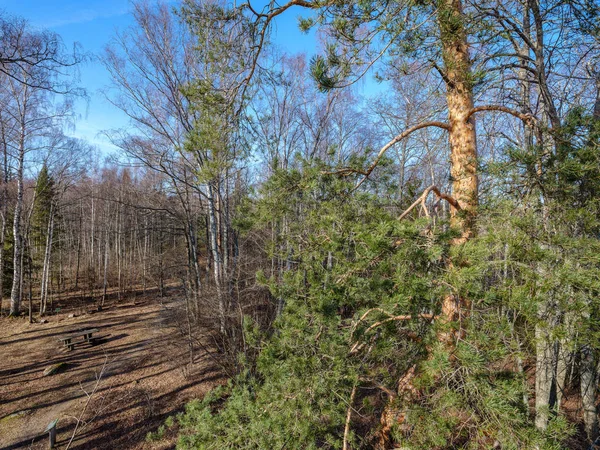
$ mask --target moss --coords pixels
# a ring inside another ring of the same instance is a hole
[[[64,362],[60,362],[60,363],[55,364],[46,368],[43,373],[43,376],[47,376],[54,375],[67,369],[68,365],[68,364]]]

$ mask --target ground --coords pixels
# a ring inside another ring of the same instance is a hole
[[[145,438],[148,432],[156,430],[169,416],[181,411],[187,401],[203,396],[206,391],[224,381],[210,354],[199,349],[195,351],[193,365],[189,365],[190,355],[187,343],[172,318],[173,303],[148,296],[106,307],[99,312],[78,308],[79,315],[66,308],[62,314],[47,316],[48,323],[30,323],[24,318],[0,318],[0,449],[48,448],[48,437],[44,430],[53,419],[58,419],[56,448],[85,449],[159,449],[174,448],[176,433],[168,433],[165,439],[150,442]],[[98,327],[103,340],[94,347],[83,343],[70,352],[63,349],[57,338],[72,331]],[[66,363],[62,371],[54,375],[42,376],[45,368],[62,362]],[[70,447],[69,442],[74,433],[79,417],[80,422]]]

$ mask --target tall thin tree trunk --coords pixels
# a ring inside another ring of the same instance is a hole
[[[589,442],[593,442],[598,438],[599,432],[598,413],[596,405],[598,393],[598,370],[599,360],[598,351],[588,344],[583,346],[580,351],[581,358],[580,363],[580,389],[582,400],[584,425]],[[600,69],[595,74],[596,96],[593,111],[593,127],[600,123]],[[584,314],[588,320],[594,312],[590,310],[592,306],[588,304]]]
[[[164,295],[164,246],[163,239],[164,241],[163,230],[163,216],[161,213],[160,217],[158,238],[159,244],[159,258],[158,262],[159,280],[158,285],[159,295],[162,299]]]
[[[95,257],[95,213],[94,190],[92,185],[91,211],[91,225],[90,248],[90,259],[88,262],[89,272],[91,273],[88,274],[90,283],[91,299],[93,303],[95,295],[95,263],[94,265]]]
[[[4,292],[4,276],[5,254],[4,248],[7,226],[7,219],[8,207],[7,203],[8,199],[7,191],[8,179],[8,155],[6,143],[4,141],[4,129],[3,132],[3,155],[2,178],[2,186],[0,200],[0,278],[0,315],[2,311]]]
[[[218,233],[215,201],[216,195],[214,183],[209,183],[208,188],[208,207],[209,229],[209,243],[212,255],[213,263],[213,271],[215,284],[217,292],[217,296],[219,312],[220,327],[220,331],[223,335],[225,332],[225,306],[222,289],[222,280],[221,276],[222,270],[222,261],[218,246]]]
[[[536,350],[535,409],[536,409],[535,422],[536,427],[541,430],[545,430],[548,424],[551,409],[554,402],[554,395],[553,391],[555,383],[556,348],[550,340],[548,331],[541,324],[536,324],[535,330]],[[552,308],[549,302],[538,307],[538,315],[540,322],[544,321],[548,313],[548,309]]]
[[[190,260],[192,268],[193,284],[189,287],[193,287],[193,296],[195,303],[195,308],[199,307],[198,306],[199,298],[199,294],[201,286],[201,271],[199,266],[198,255],[197,232],[194,217],[189,218],[188,228],[190,244]]]
[[[54,221],[54,202],[52,202],[50,206],[48,223],[47,227],[46,244],[44,255],[40,300],[40,316],[46,313],[48,290],[48,282],[50,269],[51,253],[53,243]]]
[[[13,273],[13,281],[11,295],[10,315],[16,316],[20,314],[21,298],[22,274],[23,238],[21,224],[24,196],[24,187],[23,183],[24,169],[25,143],[25,132],[24,125],[22,125],[19,146],[17,173],[17,195],[14,216],[13,226],[14,248],[13,260],[14,264]]]
[[[117,252],[116,257],[117,261],[118,295],[117,293],[118,300],[121,300],[122,290],[122,267],[123,263],[122,244],[122,215],[121,190],[119,196],[119,201],[116,218],[116,231],[117,229],[116,243],[117,247],[116,252]]]
[[[107,292],[107,276],[108,272],[109,252],[110,248],[109,241],[109,237],[108,226],[105,233],[105,247],[104,252],[103,285],[103,294],[101,304],[103,308],[105,303]]]
[[[83,234],[82,224],[83,216],[83,201],[80,201],[80,206],[81,206],[80,210],[79,221],[79,228],[77,244],[76,267],[75,280],[75,284],[74,288],[77,292],[79,285],[80,267],[81,251],[81,246]]]
[[[28,320],[30,324],[33,323],[33,302],[32,281],[32,270],[31,263],[28,268]]]
[[[582,401],[584,425],[586,434],[589,442],[594,442],[598,436],[598,412],[596,407],[598,386],[598,358],[597,351],[589,345],[585,345],[581,350],[580,371],[580,390]]]
[[[144,218],[144,241],[142,259],[142,264],[143,268],[142,273],[142,284],[143,294],[146,295],[147,281],[147,257],[149,249],[149,238],[148,223],[148,219],[146,215]]]
[[[0,214],[1,215],[0,220],[1,220],[0,225],[0,316],[2,312],[4,293],[4,246],[6,231],[6,215],[5,205],[6,201],[4,196],[1,201],[2,201],[2,207],[3,211]]]

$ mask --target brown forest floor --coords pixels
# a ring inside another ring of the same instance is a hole
[[[71,449],[157,449],[174,448],[175,438],[174,433],[157,443],[146,443],[146,434],[161,425],[168,416],[182,410],[187,401],[203,396],[206,391],[223,381],[220,372],[205,352],[197,351],[193,367],[184,370],[189,359],[186,343],[170,318],[168,301],[162,305],[156,297],[138,297],[135,302],[111,305],[100,312],[85,313],[69,319],[71,311],[47,317],[50,322],[29,324],[26,319],[0,318],[0,449],[48,448],[48,437],[42,433],[51,420],[58,419],[56,448],[65,448],[75,428],[76,418],[80,416],[88,400],[86,393],[94,389],[97,377],[106,361],[104,373],[84,415]],[[80,345],[70,352],[64,351],[56,337],[85,328],[100,328],[98,335],[107,337],[96,346]],[[66,370],[51,376],[41,375],[46,367],[61,362],[67,363]]]

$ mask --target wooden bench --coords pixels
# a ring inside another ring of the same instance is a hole
[[[58,337],[58,340],[62,342],[64,346],[70,351],[74,349],[76,344],[85,343],[95,344],[97,337],[93,337],[93,333],[97,333],[99,329],[93,328],[95,329],[88,329],[72,333]],[[81,337],[81,340],[73,341],[76,339]]]

